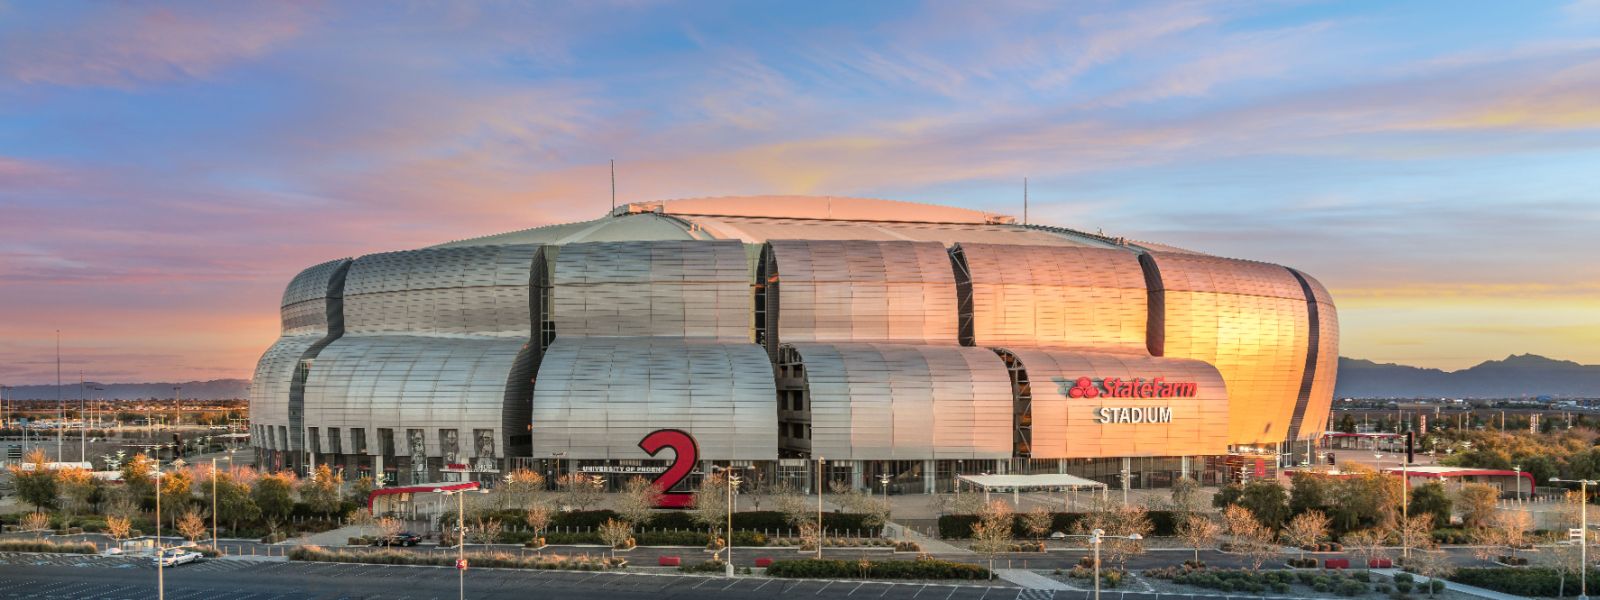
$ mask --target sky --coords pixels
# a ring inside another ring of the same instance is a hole
[[[52,382],[56,330],[60,332],[66,380],[153,381],[249,377],[260,354],[277,336],[280,292],[297,271],[319,261],[600,216],[610,207],[606,160],[616,159],[619,202],[741,194],[809,194],[881,197],[1021,214],[1021,179],[1029,178],[1032,220],[1292,266],[1329,286],[1340,309],[1342,355],[1453,370],[1519,352],[1600,364],[1600,0],[1565,2],[700,2],[592,1],[565,3],[461,2],[49,3],[0,1],[0,384]]]

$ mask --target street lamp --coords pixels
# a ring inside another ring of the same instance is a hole
[[[444,496],[455,495],[458,499],[458,525],[457,529],[458,535],[458,555],[456,566],[458,573],[458,598],[464,600],[464,576],[466,564],[464,557],[464,493],[472,491],[479,493],[488,493],[488,491],[475,488],[454,490],[447,490],[436,488],[432,490]]]
[[[887,500],[887,484],[893,477],[887,473],[879,474],[879,479],[881,486],[881,490],[885,500]]]
[[[1104,530],[1096,528],[1088,537],[1093,550],[1093,564],[1094,596],[1095,600],[1099,600],[1101,587],[1100,570],[1101,563],[1100,556],[1101,545],[1104,539],[1124,539],[1132,541],[1142,540],[1143,536],[1137,533],[1121,536],[1107,535]]]
[[[728,512],[727,545],[726,543],[727,557],[725,565],[726,575],[730,578],[734,576],[734,570],[732,553],[733,543],[733,526],[732,522],[734,509],[734,491],[743,479],[734,471],[734,467],[727,468],[727,490]]]
[[[218,536],[218,481],[219,477],[217,467],[217,458],[213,457],[211,460],[212,494],[213,540],[213,547],[220,551],[220,546]],[[231,470],[233,457],[231,455],[223,458],[230,464]]]
[[[154,479],[155,495],[155,525],[156,559],[158,570],[158,600],[164,600],[164,545],[161,535],[161,481],[162,473],[159,458],[155,463]]]
[[[822,557],[822,548],[824,544],[823,513],[823,484],[825,457],[818,455],[817,493],[818,491],[817,520],[816,558],[820,560]]]
[[[1587,591],[1587,553],[1588,527],[1587,523],[1588,503],[1587,485],[1600,483],[1592,480],[1566,480],[1555,477],[1551,477],[1548,482],[1557,483],[1580,483],[1581,513],[1580,527],[1581,531],[1580,548],[1580,556],[1581,572],[1580,576],[1581,588],[1579,600],[1588,600]]]
[[[1516,500],[1521,500],[1522,496],[1520,488],[1521,474],[1521,468],[1519,463],[1514,466],[1515,477],[1514,481],[1515,489],[1514,496]]]

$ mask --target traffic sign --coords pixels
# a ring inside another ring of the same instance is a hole
[[[468,561],[464,558],[460,558],[456,561],[455,565],[458,570],[467,570],[468,566]]]
[[[1578,528],[1569,528],[1568,535],[1569,540],[1580,541],[1584,539],[1584,533],[1582,529]]]

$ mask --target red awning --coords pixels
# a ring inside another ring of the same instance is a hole
[[[428,484],[382,488],[371,491],[368,498],[367,508],[371,511],[375,497],[384,495],[418,493],[429,493],[449,491],[468,491],[480,489],[478,482],[460,482],[452,483]]]

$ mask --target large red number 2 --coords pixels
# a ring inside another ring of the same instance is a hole
[[[659,508],[683,508],[692,504],[692,493],[671,493],[674,487],[691,473],[698,459],[698,446],[693,436],[684,431],[676,429],[665,429],[652,432],[644,437],[637,446],[653,457],[666,447],[675,451],[675,459],[668,469],[656,477],[653,482],[663,493]]]

